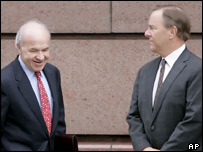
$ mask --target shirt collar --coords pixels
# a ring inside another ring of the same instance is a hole
[[[184,43],[181,47],[171,53],[166,57],[165,56],[165,60],[166,60],[168,65],[172,68],[174,64],[179,57],[185,49],[186,47],[186,46]]]

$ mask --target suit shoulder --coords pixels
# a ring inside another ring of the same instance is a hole
[[[187,64],[188,69],[191,71],[194,71],[191,73],[195,73],[198,72],[196,73],[201,72],[202,74],[202,59],[191,52],[189,50],[189,58],[186,64]]]
[[[191,61],[199,65],[202,65],[202,59],[191,52],[190,53],[190,57]]]
[[[6,66],[2,69],[1,70],[1,80],[10,78],[10,76],[11,78],[13,74],[14,76],[13,63],[12,61],[11,63]]]
[[[156,58],[151,61],[150,61],[141,67],[140,70],[142,70],[152,68],[152,66],[156,65],[157,63],[158,65],[161,59],[161,57],[158,57]]]
[[[52,71],[56,71],[59,72],[59,69],[55,66],[49,63],[47,63],[45,67],[50,70]]]
[[[47,63],[44,68],[44,72],[45,71],[51,74],[51,73],[58,77],[60,77],[60,70],[55,66],[53,64]]]

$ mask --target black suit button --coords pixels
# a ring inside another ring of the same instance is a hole
[[[151,128],[152,131],[156,128],[152,125]]]

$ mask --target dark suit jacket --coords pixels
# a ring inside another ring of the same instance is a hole
[[[47,63],[44,68],[43,71],[45,74],[49,84],[51,91],[53,99],[53,106],[52,127],[51,136],[49,137],[47,128],[42,115],[37,99],[30,83],[17,58],[15,60],[3,69],[1,71],[1,150],[14,151],[35,151],[54,150],[54,142],[55,134],[65,134],[66,130],[64,114],[64,107],[61,88],[60,74],[58,69],[52,65]]]
[[[154,60],[142,67],[139,72],[137,78],[135,82],[131,105],[130,110],[127,117],[127,121],[129,125],[129,132],[133,146],[135,150],[140,150],[146,147],[151,146],[155,148],[168,151],[172,150],[177,151],[185,151],[189,149],[189,143],[193,144],[198,143],[200,146],[198,150],[201,150],[202,144],[202,60],[194,55],[186,49],[185,49],[178,59],[169,73],[163,84],[154,109],[152,113],[152,92],[155,79],[161,58],[161,57]]]

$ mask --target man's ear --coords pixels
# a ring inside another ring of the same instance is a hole
[[[22,50],[21,47],[19,43],[17,43],[17,50],[20,55]]]
[[[177,36],[178,30],[176,26],[172,26],[171,28],[170,26],[170,34],[169,39],[173,39]]]

